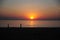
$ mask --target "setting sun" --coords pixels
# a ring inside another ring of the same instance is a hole
[[[26,18],[31,20],[35,20],[39,18],[38,14],[35,12],[27,12]]]
[[[31,15],[30,19],[34,19],[33,15],[32,17]]]

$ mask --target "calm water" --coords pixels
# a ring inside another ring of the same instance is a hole
[[[26,20],[0,20],[0,27],[7,27],[7,25],[8,23],[10,27],[20,27],[20,24],[22,24],[22,27],[60,27],[60,21],[38,21]]]

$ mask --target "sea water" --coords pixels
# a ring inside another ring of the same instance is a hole
[[[0,20],[0,27],[8,27],[8,23],[9,25],[9,27],[20,27],[20,24],[22,24],[22,27],[60,27],[60,21],[52,20]]]

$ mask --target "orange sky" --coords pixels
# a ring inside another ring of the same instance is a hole
[[[42,1],[42,4],[39,1],[38,4],[36,2],[33,2],[31,3],[30,1],[29,3],[22,3],[22,4],[19,2],[18,3],[16,2],[16,3],[12,2],[12,0],[4,2],[3,7],[2,8],[0,8],[1,11],[1,13],[0,13],[0,17],[4,16],[3,17],[16,17],[16,18],[21,18],[22,17],[23,18],[29,19],[32,15],[35,19],[40,19],[40,18],[58,18],[59,17],[60,18],[60,7],[58,6],[57,5],[56,2],[54,2],[53,0],[45,2],[45,1],[40,0]],[[50,4],[48,4],[50,2]],[[12,5],[11,2],[12,2]],[[9,2],[10,2],[10,3]],[[20,3],[20,4],[19,3]],[[39,4],[40,3],[40,4]],[[21,5],[20,5],[21,4]],[[8,6],[9,5],[9,6]]]
[[[52,8],[54,9],[50,8],[45,10],[46,9],[42,10],[34,10],[30,11],[30,10],[19,11],[19,9],[17,10],[7,8],[9,9],[6,8],[4,8],[1,10],[2,14],[1,15],[9,17],[18,17],[22,16],[24,19],[25,17],[28,18],[31,16],[34,16],[36,18],[45,18],[58,17],[59,16],[60,18],[59,14],[60,16],[59,12],[60,10],[57,8]]]

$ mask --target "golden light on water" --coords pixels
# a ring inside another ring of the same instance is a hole
[[[30,21],[29,24],[30,22],[30,27],[34,27],[34,21]]]

